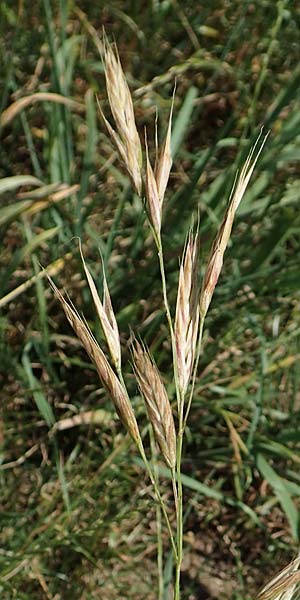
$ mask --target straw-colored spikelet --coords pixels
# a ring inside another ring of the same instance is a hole
[[[299,598],[300,566],[300,556],[299,556],[293,561],[272,579],[260,592],[256,598],[256,600],[291,600],[295,597],[294,594],[297,587],[297,598]]]
[[[182,396],[185,394],[191,375],[193,367],[197,340],[199,317],[199,296],[198,279],[197,275],[199,266],[198,261],[199,252],[198,231],[194,238],[191,230],[188,237],[182,262],[180,268],[174,329],[175,335],[178,374],[179,384]]]
[[[156,160],[154,172],[160,203],[162,205],[166,188],[168,183],[170,173],[172,165],[171,142],[171,134],[172,118],[174,101],[175,91],[175,87],[173,96],[169,118],[168,126],[166,135],[161,151],[159,152],[158,146],[157,125],[156,128]]]
[[[114,404],[117,413],[119,417],[135,442],[139,445],[141,444],[140,436],[138,427],[134,413],[126,392],[120,382],[107,360],[103,352],[99,346],[92,333],[74,308],[67,302],[50,277],[48,275],[48,279],[55,294],[62,306],[67,318],[75,333],[80,340],[91,360],[94,362],[100,379],[107,390]]]
[[[91,292],[97,313],[103,329],[104,334],[106,338],[112,361],[118,371],[121,366],[121,348],[118,327],[112,305],[106,279],[104,269],[103,270],[103,303],[101,302],[93,279],[86,265],[82,252],[81,245],[80,246],[80,253],[87,279]]]
[[[153,170],[149,159],[148,148],[146,133],[145,134],[146,160],[145,192],[146,196],[148,213],[151,224],[156,235],[158,238],[160,236],[161,224],[162,213],[161,206],[157,184]]]
[[[138,195],[141,195],[142,178],[141,174],[142,158],[142,154],[141,145],[135,122],[132,98],[121,65],[118,53],[115,46],[110,45],[104,32],[103,39],[103,44],[102,57],[104,68],[108,98],[111,110],[116,126],[116,132],[105,117],[99,104],[101,114],[110,136],[131,179],[134,188]]]
[[[253,158],[260,136],[259,136],[246,161],[242,169],[230,200],[227,210],[212,247],[203,281],[200,298],[200,310],[201,318],[204,319],[210,304],[222,267],[224,254],[228,241],[230,237],[234,218],[237,209],[243,197],[257,161],[266,140],[268,133],[262,141],[256,156]]]
[[[168,182],[172,164],[171,145],[171,130],[174,95],[173,97],[169,120],[168,127],[165,139],[160,153],[158,148],[157,125],[156,126],[156,158],[154,171],[153,171],[149,158],[147,139],[146,133],[145,132],[146,165],[145,191],[149,216],[152,226],[158,238],[160,234],[162,215],[162,208],[165,192]]]
[[[135,338],[132,350],[133,354],[134,368],[137,382],[141,393],[144,399],[149,419],[153,428],[155,438],[166,462],[171,469],[174,469],[176,462],[176,436],[174,423],[171,406],[163,383],[158,370],[153,360],[145,348],[141,346]]]

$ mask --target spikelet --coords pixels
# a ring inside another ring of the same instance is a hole
[[[166,136],[161,150],[159,153],[158,145],[157,128],[157,124],[155,125],[156,129],[156,135],[155,139],[156,147],[156,157],[155,166],[153,171],[149,158],[147,139],[146,132],[145,133],[146,164],[145,190],[148,212],[151,224],[157,237],[160,236],[162,213],[162,208],[165,191],[167,186],[172,165],[171,144],[171,132],[172,116],[174,100],[174,94],[173,96],[168,125]]]
[[[187,240],[183,258],[180,269],[179,278],[174,330],[176,349],[178,374],[179,384],[182,397],[184,396],[190,379],[193,367],[196,348],[199,318],[199,291],[197,278],[199,250],[198,231],[194,238],[191,230]]]
[[[141,393],[144,399],[149,419],[153,428],[155,438],[166,462],[171,469],[174,469],[176,462],[176,436],[174,423],[171,406],[164,386],[157,368],[153,360],[145,348],[141,346],[135,338],[132,350],[136,379]]]
[[[120,382],[107,360],[103,352],[89,329],[77,312],[65,299],[50,277],[48,276],[50,284],[57,298],[60,302],[62,306],[67,318],[75,333],[80,340],[90,358],[95,364],[99,377],[110,396],[114,404],[117,413],[120,419],[137,445],[141,444],[140,436],[138,427],[134,413],[126,392]]]
[[[129,175],[136,193],[141,196],[142,176],[141,177],[142,153],[141,145],[135,122],[132,98],[122,68],[116,47],[110,45],[104,32],[103,39],[102,61],[103,60],[107,92],[109,103],[116,127],[116,132],[105,117],[99,103],[100,112],[109,134]]]
[[[297,598],[299,598],[299,594],[300,572],[299,568],[300,564],[300,555],[273,578],[259,593],[256,598],[256,600],[291,600],[295,597],[294,594],[297,588]]]
[[[154,172],[160,203],[162,205],[166,188],[168,183],[170,173],[172,165],[171,142],[171,134],[172,118],[174,102],[175,92],[176,87],[174,89],[172,101],[167,131],[165,139],[160,154],[158,149],[157,132],[157,125],[156,128],[156,159]]]
[[[121,348],[118,327],[112,305],[106,279],[104,269],[103,270],[103,303],[101,302],[95,284],[86,264],[83,255],[80,243],[80,252],[82,261],[87,279],[98,316],[106,338],[112,361],[118,371],[121,367]]]
[[[149,159],[147,139],[146,132],[145,133],[146,162],[145,192],[146,196],[148,213],[151,224],[156,235],[159,239],[161,227],[161,218],[162,214],[161,205],[157,184],[151,164]]]
[[[203,281],[200,298],[200,314],[202,319],[204,319],[210,304],[222,267],[224,254],[228,241],[230,237],[234,218],[237,209],[243,197],[261,151],[267,138],[268,133],[262,141],[256,156],[253,158],[260,136],[258,138],[255,144],[247,158],[239,176],[234,190],[232,193],[227,210],[212,247]]]

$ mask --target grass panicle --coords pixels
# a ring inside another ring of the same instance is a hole
[[[52,2],[20,3],[0,2],[2,40],[1,99],[0,221],[2,240],[0,279],[0,372],[2,403],[0,427],[2,497],[1,600],[13,599],[99,597],[103,600],[180,600],[201,595],[199,584],[205,584],[208,597],[253,600],[270,564],[287,564],[297,553],[299,542],[299,349],[300,327],[299,294],[299,82],[299,3],[286,1],[248,2],[201,3],[201,24],[198,3],[150,2],[142,12],[138,2],[112,2],[100,12],[92,3]],[[131,328],[141,331],[150,348],[140,345],[160,371],[173,412],[176,440],[176,468],[168,450],[169,466],[158,445],[145,407],[143,425],[134,420],[125,380],[135,394],[137,383],[120,342]],[[299,561],[287,567],[261,590],[257,600],[299,600]],[[236,181],[225,218],[222,210],[233,173],[240,173],[246,148],[254,140],[257,122],[273,132],[254,178],[250,171],[262,138]],[[68,298],[71,271],[90,302],[91,327]],[[201,209],[201,265],[194,255],[194,233],[186,237],[189,220]],[[39,271],[38,263],[47,264],[47,272],[60,285],[59,300],[49,306],[45,271]],[[201,340],[223,259],[228,265],[201,347]],[[106,263],[115,267],[102,275],[101,262],[90,264],[99,247]],[[226,246],[237,208],[239,224],[227,257]],[[101,19],[109,29],[109,40],[118,39],[119,52],[99,30]],[[75,331],[58,327],[64,310]],[[73,238],[79,236],[83,243],[84,269]],[[201,272],[197,303],[200,319],[194,308],[194,284]],[[114,427],[114,402],[126,428]],[[219,529],[229,526],[234,553]],[[169,93],[177,79],[176,115]],[[100,132],[97,114],[97,95],[101,102]],[[200,550],[205,546],[214,549],[209,557]],[[193,341],[199,328],[195,360]],[[103,332],[97,340],[98,316]],[[145,151],[143,131],[149,132]],[[238,207],[251,175],[242,206]],[[130,427],[137,445],[131,446]]]
[[[142,443],[138,427],[125,385],[121,369],[121,351],[118,327],[114,313],[105,276],[103,276],[104,298],[101,302],[93,279],[86,264],[80,246],[81,258],[93,299],[108,345],[112,361],[118,373],[118,378],[90,331],[78,314],[67,302],[51,281],[52,286],[65,311],[67,318],[95,364],[100,378],[110,395],[120,418],[136,443],[147,470],[167,526],[175,562],[174,600],[180,600],[180,580],[183,555],[183,496],[181,467],[183,443],[186,421],[191,405],[195,379],[200,353],[204,321],[222,268],[224,254],[231,232],[235,213],[243,197],[266,137],[255,154],[259,138],[244,164],[231,197],[223,220],[211,249],[200,293],[198,283],[199,257],[199,233],[190,231],[187,238],[180,268],[174,326],[168,298],[161,231],[162,217],[162,206],[172,164],[171,147],[171,128],[174,97],[173,97],[166,137],[159,153],[156,128],[156,160],[154,171],[150,162],[146,132],[145,137],[146,158],[145,187],[147,214],[158,252],[164,300],[172,346],[174,379],[178,406],[178,434],[176,434],[171,403],[155,361],[146,348],[135,337],[132,344],[134,374],[141,394],[144,400],[148,417],[153,429],[154,437],[171,474],[176,516],[176,544],[167,510]],[[103,50],[102,54],[106,81],[107,93],[117,132],[113,130],[101,111],[105,124],[122,160],[125,164],[135,190],[140,196],[143,182],[141,167],[141,147],[135,123],[132,101],[116,49],[111,46],[104,35]],[[184,417],[184,398],[192,376],[192,384],[186,413]],[[263,597],[259,600],[270,600]]]

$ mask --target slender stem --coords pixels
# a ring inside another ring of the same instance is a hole
[[[163,600],[164,590],[164,583],[163,562],[163,553],[162,530],[162,522],[161,515],[162,517],[161,508],[157,502],[156,507],[156,515],[157,537],[157,557],[158,579],[158,600]]]
[[[178,557],[177,550],[173,535],[172,529],[169,518],[167,512],[165,503],[161,495],[154,476],[153,475],[151,467],[145,453],[142,443],[138,445],[141,456],[144,463],[146,467],[148,474],[156,495],[164,517],[167,527],[170,539],[175,560],[177,561]]]
[[[167,318],[170,330],[172,340],[173,342],[174,337],[174,333],[172,320],[167,296],[166,280],[163,253],[161,241],[159,238],[158,243],[158,252],[159,262],[161,274],[162,283],[163,297],[166,313]]]
[[[176,564],[175,589],[174,600],[180,600],[180,581],[181,567],[183,552],[183,496],[181,476],[182,445],[183,439],[183,433],[182,422],[179,425],[179,429],[177,439],[177,458],[176,465],[177,481],[178,499],[177,522],[177,552],[178,554]],[[182,420],[180,417],[180,422]]]
[[[177,481],[178,499],[177,522],[177,547],[178,557],[176,565],[175,590],[174,600],[180,600],[180,580],[181,566],[183,554],[183,493],[181,475],[182,452],[183,438],[188,416],[190,411],[193,396],[196,377],[200,356],[203,333],[204,321],[202,317],[200,320],[196,359],[194,367],[190,394],[185,414],[184,413],[184,399],[182,398],[180,403],[179,418],[179,427],[177,439],[177,450],[176,465]]]
[[[157,546],[157,558],[158,580],[158,600],[163,600],[164,588],[163,560],[163,551],[162,528],[162,514],[160,505],[156,502],[156,524]],[[153,475],[155,479],[157,485],[159,488],[159,477],[157,461],[157,451],[154,438],[153,432],[150,427],[150,440],[152,459],[153,471]]]
[[[176,512],[176,518],[178,514],[178,494],[176,480],[176,468],[175,468],[171,470],[172,479],[172,483],[174,499]]]

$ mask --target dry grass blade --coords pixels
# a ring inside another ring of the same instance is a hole
[[[142,158],[142,152],[141,145],[135,122],[132,98],[124,75],[116,48],[110,45],[104,32],[103,39],[102,61],[103,60],[107,91],[109,103],[116,127],[116,133],[104,116],[100,107],[101,114],[112,140],[117,149],[121,159],[124,164],[131,179],[135,190],[139,195],[141,194],[142,178],[141,174]]]
[[[62,431],[67,430],[74,427],[84,425],[95,425],[104,424],[107,426],[111,420],[111,416],[109,412],[102,409],[87,411],[81,412],[71,417],[68,417],[61,419],[54,424],[52,428],[51,433],[55,433],[57,431]]]
[[[245,162],[238,179],[237,183],[231,196],[231,199],[223,220],[216,237],[211,250],[205,275],[203,281],[200,298],[200,310],[201,318],[204,319],[208,309],[222,268],[224,255],[231,233],[234,217],[237,209],[242,199],[262,149],[267,138],[268,133],[263,139],[255,158],[254,154],[260,139],[260,135]]]
[[[182,263],[180,268],[174,329],[175,337],[177,359],[179,384],[182,396],[185,394],[191,375],[193,367],[195,355],[197,339],[199,319],[199,291],[197,278],[199,250],[198,233],[193,237],[191,230],[187,240]]]
[[[299,593],[300,571],[299,572],[300,561],[300,556],[299,556],[293,561],[271,580],[260,592],[256,598],[256,600],[292,600],[292,599],[297,588]]]
[[[44,101],[67,105],[70,109],[80,112],[84,112],[85,108],[84,104],[78,102],[69,98],[60,95],[60,94],[49,92],[38,92],[27,96],[26,96],[17,100],[12,104],[4,111],[2,113],[0,120],[0,126],[3,127],[7,126],[20,112],[29,106],[37,102]]]
[[[82,261],[87,279],[93,299],[99,320],[100,320],[103,331],[106,338],[112,360],[118,371],[121,367],[121,348],[118,327],[112,306],[104,270],[103,271],[104,298],[102,304],[97,291],[96,286],[85,262],[82,251],[81,244],[80,246],[80,252]]]
[[[132,353],[133,351],[134,368],[137,381],[139,388],[144,399],[149,419],[153,428],[155,438],[159,446],[163,456],[170,468],[174,469],[176,462],[176,435],[171,406],[157,367],[147,351],[142,347],[135,338]]]
[[[140,436],[138,427],[132,407],[128,398],[127,394],[107,360],[103,352],[89,329],[77,312],[65,299],[50,277],[48,275],[48,279],[55,294],[62,306],[67,318],[75,333],[80,340],[90,358],[95,364],[99,377],[110,396],[120,419],[136,443],[140,445]]]
[[[38,281],[46,276],[48,277],[49,275],[54,276],[58,274],[65,266],[66,262],[72,258],[72,253],[67,253],[64,258],[60,258],[56,260],[47,267],[48,271],[47,274],[44,270],[33,276],[12,290],[7,294],[0,299],[0,309],[12,301],[20,295],[24,293],[32,286]]]

